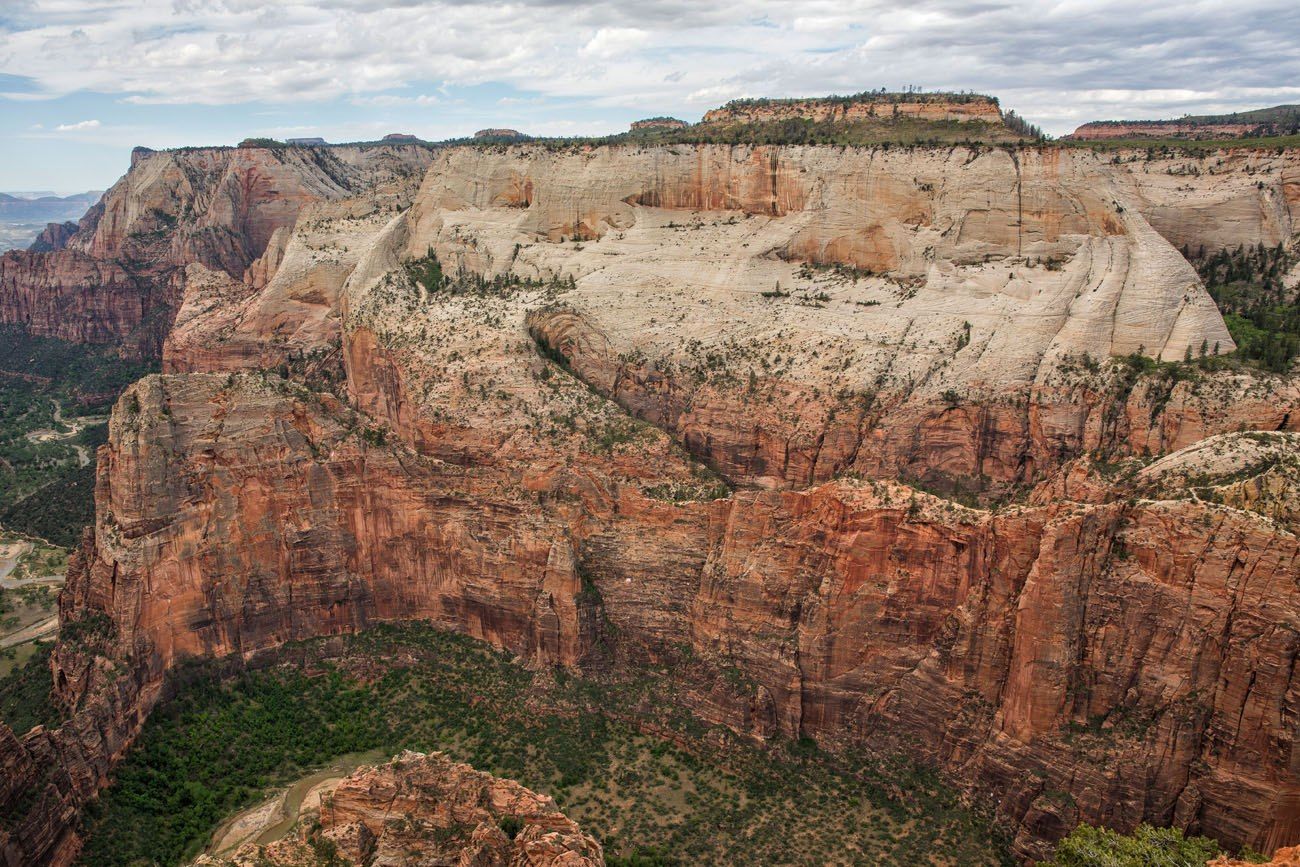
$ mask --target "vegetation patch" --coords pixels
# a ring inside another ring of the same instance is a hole
[[[1054,857],[1042,867],[1200,867],[1209,861],[1225,854],[1216,842],[1206,837],[1185,837],[1181,831],[1171,828],[1157,828],[1144,824],[1128,836],[1108,829],[1084,825],[1079,826],[1059,844]],[[1236,857],[1256,862],[1268,860],[1247,849]]]
[[[1183,253],[1194,265],[1223,314],[1234,341],[1238,344],[1237,356],[1269,371],[1282,372],[1289,370],[1300,349],[1300,287],[1285,288],[1284,278],[1297,261],[1295,255],[1280,244],[1275,247],[1241,247],[1208,253],[1202,248],[1194,251],[1184,247]],[[1218,355],[1211,346],[1209,354]]]
[[[682,701],[651,680],[598,682],[557,671],[529,671],[479,642],[419,625],[383,627],[349,638],[287,646],[277,657],[298,662],[220,676],[234,662],[194,664],[174,673],[175,697],[155,710],[112,786],[86,816],[84,864],[175,863],[194,856],[223,817],[262,798],[266,788],[286,783],[340,755],[370,750],[443,750],[454,758],[555,797],[560,809],[604,842],[611,865],[650,865],[700,863],[913,865],[937,857],[966,865],[1009,863],[1004,842],[937,777],[902,760],[870,762],[825,754],[811,740],[762,748],[721,728],[706,728],[685,713]]]
[[[0,720],[20,736],[36,725],[56,726],[63,720],[51,697],[52,680],[49,667],[49,659],[53,644],[44,642],[33,645],[33,651],[24,663],[0,679]]]
[[[103,418],[124,387],[152,370],[152,365],[120,359],[109,350],[30,335],[16,326],[0,326],[0,525],[48,539],[67,548],[77,544],[81,529],[93,519],[94,451],[105,439],[108,432]]]

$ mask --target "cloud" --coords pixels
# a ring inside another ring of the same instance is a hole
[[[269,4],[259,0],[28,0],[0,19],[0,89],[8,99],[95,90],[138,104],[312,103],[342,99],[361,106],[427,106],[436,97],[395,95],[403,91],[496,84],[552,99],[587,101],[591,106],[647,113],[690,113],[733,95],[807,95],[916,84],[929,89],[970,89],[997,94],[1005,105],[1059,133],[1086,118],[1162,116],[1253,107],[1292,98],[1300,72],[1300,5],[1292,0],[1212,0],[1139,4],[1126,0],[761,0],[638,0],[305,0]]]
[[[650,35],[647,31],[637,28],[615,27],[598,29],[582,48],[582,54],[592,57],[610,59],[625,56],[648,44]]]
[[[98,119],[91,119],[69,124],[62,124],[55,127],[55,132],[70,132],[85,131],[97,129],[102,125]]]
[[[414,96],[387,94],[379,94],[371,96],[361,96],[353,97],[351,101],[354,105],[364,105],[385,107],[404,106],[415,106],[426,107],[440,104],[442,99],[433,95],[423,94]]]

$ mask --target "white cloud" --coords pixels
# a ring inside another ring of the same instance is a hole
[[[353,97],[351,101],[354,105],[365,105],[386,107],[401,106],[415,106],[426,107],[440,104],[443,100],[436,96],[425,94],[413,96],[386,94],[379,94],[371,96],[361,96]]]
[[[57,125],[54,130],[57,132],[70,132],[85,131],[97,129],[101,126],[100,120],[92,119],[74,123]]]
[[[0,33],[0,71],[31,78],[44,96],[84,90],[115,94],[135,103],[237,104],[252,101],[295,103],[341,99],[378,106],[431,105],[437,97],[393,95],[397,90],[498,83],[538,94],[649,114],[697,112],[735,95],[808,95],[914,84],[933,89],[971,89],[999,94],[1004,104],[1060,133],[1086,118],[1158,115],[1259,106],[1289,99],[1300,76],[1300,4],[1290,0],[1189,0],[1183,3],[1136,4],[1129,0],[765,0],[737,3],[725,0],[513,0],[305,0],[269,4],[260,0],[29,0],[10,16],[19,23]]]
[[[612,28],[600,28],[583,47],[582,53],[587,56],[610,59],[625,56],[648,44],[651,36],[644,30],[637,28],[614,27]]]

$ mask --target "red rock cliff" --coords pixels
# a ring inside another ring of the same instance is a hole
[[[482,153],[440,154],[410,212],[392,217],[340,199],[276,242],[242,280],[192,263],[165,375],[145,378],[119,400],[99,462],[96,527],[69,576],[60,614],[74,628],[53,659],[58,696],[77,713],[58,732],[0,733],[1,805],[39,804],[0,832],[9,861],[65,860],[77,847],[72,825],[159,698],[166,669],[187,655],[249,654],[297,639],[417,618],[491,642],[536,663],[589,667],[598,643],[627,671],[666,661],[685,674],[696,714],[758,737],[810,736],[838,750],[906,749],[996,806],[1024,856],[1039,856],[1076,822],[1173,823],[1235,844],[1288,844],[1300,829],[1294,661],[1300,653],[1300,554],[1291,515],[1297,396],[1295,380],[1223,374],[1173,382],[1105,356],[1133,351],[1152,334],[1180,351],[1223,326],[1178,255],[1121,197],[1126,191],[1090,156],[928,153],[880,160],[870,176],[876,220],[902,253],[884,274],[856,275],[842,259],[791,260],[791,238],[832,238],[863,194],[853,183],[811,183],[813,169],[844,180],[858,155],[814,149]],[[980,486],[999,479],[1029,495],[1021,506],[969,509],[886,478],[927,474]],[[1112,458],[1174,452],[1131,478],[1084,457],[1095,449]],[[936,192],[918,171],[958,173],[965,165],[966,191]],[[1245,426],[1271,432],[1233,434],[1198,450],[1198,439]],[[427,277],[431,249],[452,283]],[[1030,188],[1035,216],[1010,218]],[[693,456],[709,462],[736,487],[731,491]]]

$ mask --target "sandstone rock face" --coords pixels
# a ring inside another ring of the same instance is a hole
[[[1188,263],[1139,215],[1135,198],[1095,154],[1080,151],[848,150],[821,148],[618,148],[559,155],[531,148],[446,152],[435,162],[408,217],[402,256],[435,251],[445,266],[482,273],[570,274],[575,288],[529,320],[533,335],[563,354],[583,379],[650,423],[665,426],[696,454],[731,478],[771,487],[811,484],[843,474],[982,475],[1005,481],[1030,479],[1087,447],[1085,431],[1102,427],[1100,399],[1075,383],[1061,390],[1051,383],[1064,360],[1138,352],[1180,360],[1189,345],[1233,346],[1221,319]],[[1206,409],[1213,432],[1235,429],[1237,405],[1220,403]],[[1067,445],[1030,433],[1037,423],[1066,427]],[[953,413],[951,394],[981,407]]]
[[[98,463],[96,528],[69,575],[60,615],[100,637],[91,645],[65,641],[52,660],[58,696],[76,715],[56,733],[0,734],[0,767],[16,769],[0,810],[38,798],[43,806],[0,832],[9,861],[63,860],[77,848],[71,818],[100,785],[159,697],[165,671],[185,656],[247,655],[288,641],[418,618],[506,647],[530,664],[636,671],[649,661],[682,671],[697,715],[759,738],[808,736],[839,750],[905,749],[997,806],[1023,856],[1040,856],[1077,822],[1178,824],[1233,844],[1289,845],[1300,833],[1294,661],[1300,653],[1300,557],[1290,493],[1300,394],[1296,380],[1228,372],[1176,377],[1109,357],[1139,350],[1173,359],[1204,341],[1231,344],[1193,271],[1143,217],[1131,181],[1094,153],[1055,151],[680,147],[449,149],[437,153],[410,210],[384,213],[365,192],[306,203],[237,274],[208,262],[187,264],[163,374],[138,382],[118,401]],[[904,485],[903,477],[1027,493],[1023,505],[971,509]],[[448,281],[424,277],[432,251]]]
[[[1196,255],[1202,247],[1208,252],[1241,246],[1292,244],[1300,233],[1300,150],[1235,148],[1198,155],[1151,157],[1144,151],[1122,151],[1109,156],[1121,176],[1126,176],[1139,210],[1152,226],[1174,246]]]
[[[105,343],[119,339],[126,341],[134,338],[152,299],[136,277],[114,262],[107,262],[78,251],[66,249],[52,252],[9,251],[0,257],[0,310],[4,322],[22,325],[32,334],[83,343]]]
[[[333,842],[338,856],[359,867],[376,865],[455,864],[464,867],[602,867],[604,860],[600,844],[559,811],[551,797],[536,794],[513,781],[495,778],[437,753],[427,755],[407,751],[382,766],[361,769],[344,779],[323,801],[318,815],[319,829],[300,827],[296,834],[264,846],[246,844],[228,861],[202,857],[197,865],[309,865],[334,863],[311,844],[318,839]]]
[[[970,370],[942,374],[939,382],[1033,380],[1043,361],[1086,350],[1098,357],[1137,351],[1172,359],[1203,338],[1230,346],[1225,328],[1189,265],[1136,212],[1135,204],[1094,154],[1072,151],[860,150],[702,146],[693,148],[604,148],[587,153],[558,155],[525,147],[502,153],[460,149],[441,154],[427,177],[410,218],[409,253],[422,254],[432,245],[448,262],[478,271],[561,271],[575,275],[583,291],[624,316],[664,316],[664,305],[692,297],[712,322],[740,319],[812,320],[807,329],[827,332],[832,321],[875,338],[865,363],[872,375],[893,362],[899,378],[934,375],[935,355],[951,354],[962,324],[969,322]],[[815,280],[816,267],[859,269],[852,280]],[[783,287],[793,300],[765,313],[763,294]],[[704,330],[688,320],[675,332],[684,341]],[[574,245],[537,245],[565,238]]]
[[[1270,860],[1266,863],[1266,867],[1300,867],[1300,847],[1285,847],[1275,852]],[[1245,867],[1252,864],[1256,864],[1260,862],[1236,860],[1225,856],[1206,863],[1208,867]]]
[[[60,223],[49,223],[29,248],[33,252],[48,252],[63,249],[78,227],[78,223],[69,221]]]
[[[1141,138],[1151,138],[1155,139],[1174,138],[1200,140],[1241,137],[1258,133],[1260,124],[1240,123],[1180,123],[1176,121],[1153,122],[1095,121],[1081,125],[1069,137],[1080,140],[1099,140]]]
[[[274,234],[264,254],[249,267],[242,280],[194,263],[184,273],[184,289],[176,319],[163,346],[163,369],[169,371],[199,371],[244,368],[273,368],[292,358],[300,362],[337,367],[340,336],[339,294],[361,255],[394,214],[377,206],[368,196],[306,206],[295,229],[282,228]]]
[[[723,107],[705,112],[702,124],[758,123],[796,118],[818,121],[852,121],[864,119],[890,119],[902,117],[930,121],[981,122],[1000,125],[1003,117],[995,99],[977,96],[959,100],[949,98],[941,94],[927,96],[919,94],[904,96],[895,94],[893,98],[874,98],[869,94],[845,99],[800,99],[738,100]]]
[[[393,208],[403,203],[403,183],[427,166],[429,151],[419,146],[252,149],[217,148],[156,152],[139,149],[133,154],[132,169],[81,221],[78,229],[51,253],[7,253],[0,261],[0,322],[19,323],[35,334],[82,342],[122,344],[124,352],[156,356],[183,294],[183,269],[192,262],[237,278],[264,252],[277,230],[291,228],[305,204],[373,191],[377,207]]]
[[[288,640],[416,616],[467,632],[541,661],[583,665],[604,621],[613,625],[623,661],[674,659],[682,644],[719,674],[699,681],[698,710],[705,718],[759,735],[810,736],[841,749],[900,746],[937,762],[995,801],[1020,830],[1020,850],[1030,855],[1081,819],[1125,826],[1141,821],[1176,822],[1235,843],[1260,843],[1286,815],[1292,773],[1292,666],[1300,632],[1296,536],[1260,514],[1186,499],[1058,503],[993,513],[956,507],[896,484],[840,482],[801,492],[749,492],[713,502],[660,503],[577,453],[467,469],[393,448],[374,448],[315,402],[248,377],[189,376],[148,380],[136,389],[139,416],[118,412],[105,466],[95,551],[68,591],[71,610],[105,610],[118,626],[114,656],[149,660],[160,669],[186,654],[246,653]],[[752,688],[729,688],[721,670],[743,670]],[[635,467],[639,450],[618,449],[618,463]],[[583,580],[595,581],[600,602],[583,593]],[[176,467],[187,483],[180,488],[165,467]]]

